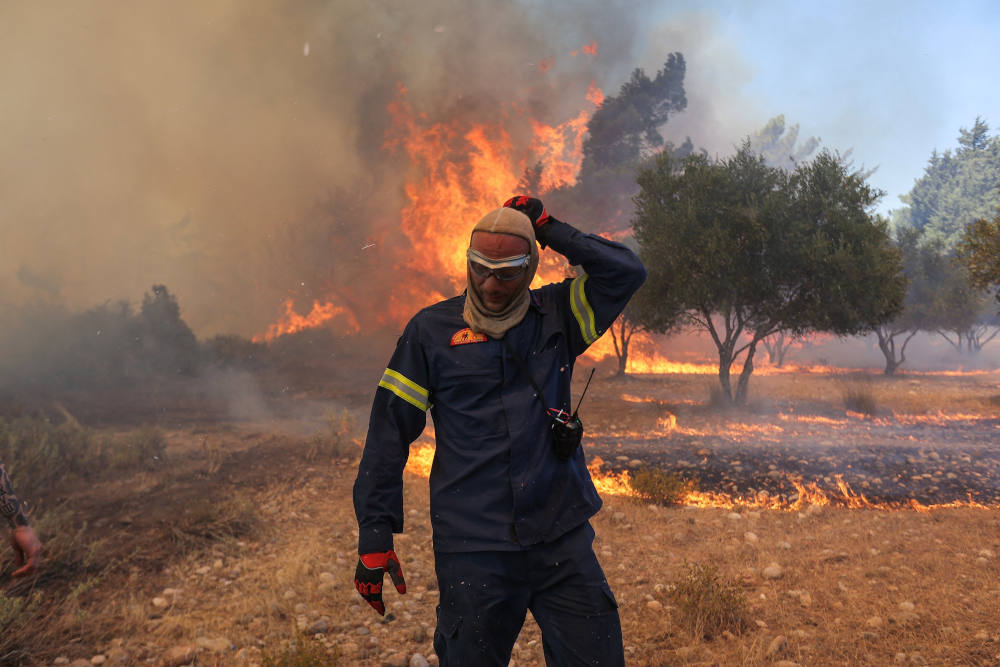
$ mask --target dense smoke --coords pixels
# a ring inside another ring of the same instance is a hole
[[[277,316],[282,299],[293,297],[304,306],[350,285],[360,307],[373,295],[362,288],[393,276],[389,246],[406,244],[397,231],[406,163],[384,149],[388,104],[403,86],[414,110],[433,119],[465,113],[495,121],[511,103],[527,108],[541,121],[560,122],[579,109],[590,81],[619,80],[635,65],[632,46],[642,8],[633,3],[533,3],[440,1],[420,4],[359,1],[277,3],[227,0],[184,6],[159,1],[126,8],[112,2],[47,6],[14,3],[1,10],[0,66],[6,85],[0,95],[0,133],[3,137],[0,224],[0,307],[39,302],[79,309],[124,299],[134,303],[154,284],[165,284],[178,298],[185,320],[199,337],[228,332],[245,335],[260,332]],[[598,41],[598,55],[580,55],[582,45]]]

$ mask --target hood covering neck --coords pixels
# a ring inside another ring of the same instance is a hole
[[[512,208],[504,207],[487,213],[475,226],[473,231],[509,234],[527,239],[530,250],[530,260],[517,292],[508,305],[501,311],[492,311],[486,308],[476,289],[470,270],[467,265],[467,287],[463,318],[473,331],[485,334],[493,338],[502,338],[509,329],[517,325],[524,317],[530,304],[529,286],[535,274],[539,259],[533,226],[527,215]]]

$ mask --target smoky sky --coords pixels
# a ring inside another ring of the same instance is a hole
[[[465,112],[491,121],[515,103],[545,122],[560,123],[579,111],[589,82],[621,82],[637,64],[634,50],[644,4],[632,2],[423,2],[208,0],[197,3],[4,3],[0,15],[0,205],[0,308],[38,302],[82,309],[111,300],[138,301],[153,284],[166,284],[177,297],[185,319],[199,335],[260,332],[277,317],[286,296],[304,304],[331,291],[357,291],[355,306],[365,307],[377,285],[399,279],[383,246],[403,243],[397,228],[408,165],[383,147],[388,118],[385,107],[403,85],[414,111],[434,120]],[[595,40],[599,44],[596,56],[571,55]],[[381,244],[370,252],[361,250],[376,240]]]

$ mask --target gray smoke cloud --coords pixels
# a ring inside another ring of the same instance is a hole
[[[433,120],[464,113],[495,121],[510,104],[520,105],[541,120],[559,123],[578,111],[589,83],[619,82],[635,64],[634,43],[644,3],[596,1],[581,3],[431,0],[425,3],[219,0],[181,5],[160,1],[128,5],[102,0],[84,4],[3,3],[0,16],[0,202],[0,307],[40,302],[77,309],[122,299],[135,303],[152,284],[166,284],[177,297],[185,319],[200,337],[225,332],[252,335],[276,319],[282,299],[292,296],[304,303],[348,287],[362,309],[393,269],[388,248],[403,242],[397,231],[407,164],[384,149],[388,105],[402,85],[414,110]],[[596,39],[598,56],[570,55]]]

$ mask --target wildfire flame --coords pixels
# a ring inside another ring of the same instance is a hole
[[[834,475],[837,491],[826,491],[813,482],[804,482],[800,479],[789,476],[788,480],[796,492],[787,496],[773,495],[763,491],[750,495],[729,494],[718,492],[690,489],[685,492],[679,504],[683,506],[703,508],[788,511],[800,511],[813,506],[818,507],[835,506],[850,509],[887,510],[900,510],[909,509],[924,513],[947,508],[966,508],[992,510],[1000,510],[1000,505],[988,505],[973,500],[970,494],[967,501],[957,501],[935,504],[923,504],[914,499],[897,502],[872,502],[864,494],[856,492],[840,475]],[[619,496],[643,500],[643,495],[632,486],[632,478],[627,470],[618,473],[603,470],[605,462],[598,456],[594,456],[587,466],[596,489],[601,496]],[[433,444],[425,443],[411,448],[406,471],[424,478],[429,477],[435,449]]]
[[[317,300],[313,302],[311,311],[306,315],[300,315],[295,310],[293,299],[287,299],[283,304],[284,314],[281,319],[270,325],[265,333],[256,335],[252,338],[253,342],[270,342],[280,336],[290,334],[320,326],[341,314],[346,318],[347,326],[356,333],[360,328],[353,314],[347,309],[328,301],[321,303]]]

